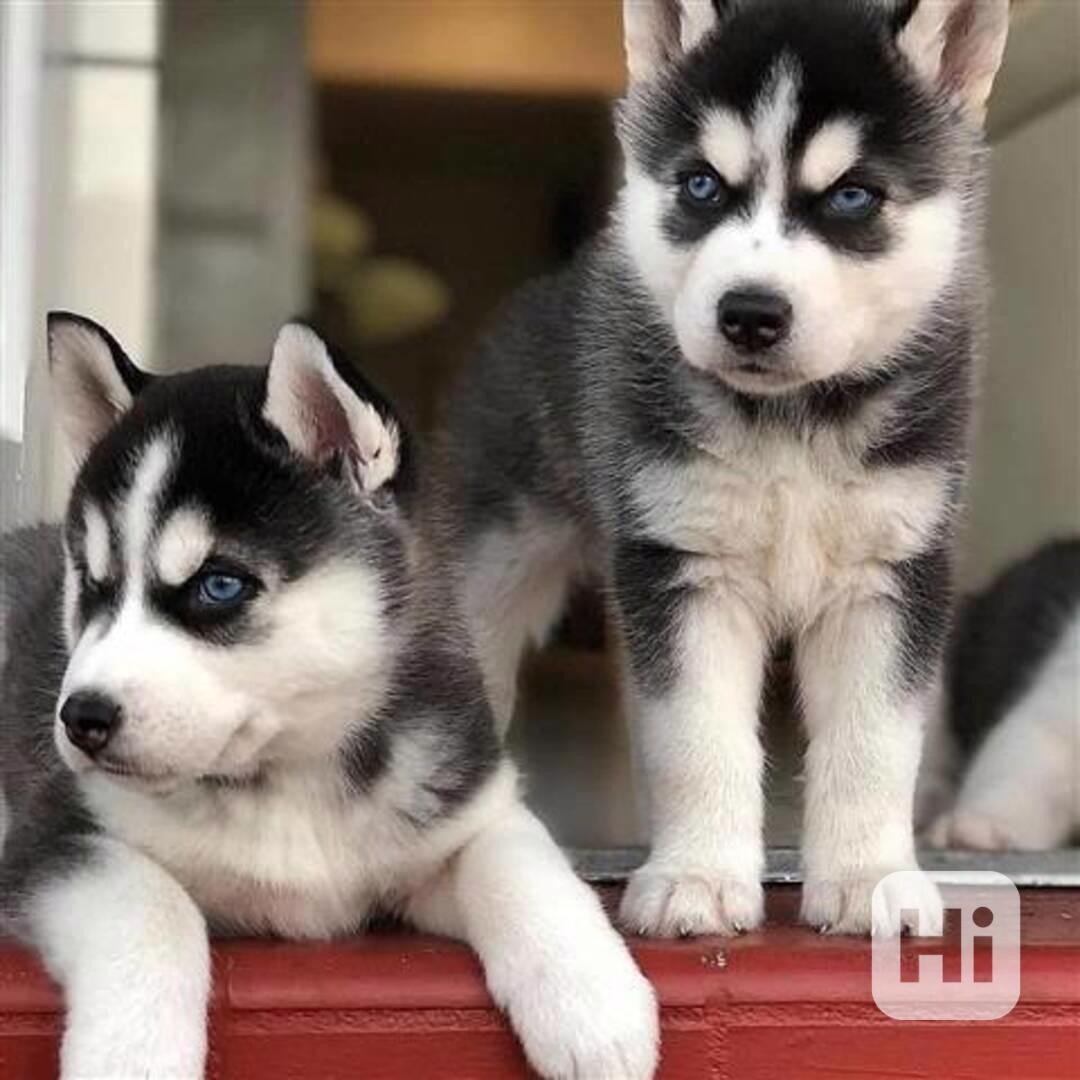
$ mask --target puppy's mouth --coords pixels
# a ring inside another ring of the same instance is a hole
[[[771,368],[766,364],[755,361],[746,361],[735,366],[734,371],[741,375],[756,376],[768,379],[784,375],[784,372],[779,372]]]
[[[92,768],[125,785],[147,790],[169,790],[181,783],[184,779],[173,773],[153,772],[140,767],[129,761],[107,757],[100,757],[92,760]]]
[[[743,359],[718,369],[719,377],[730,386],[741,393],[773,396],[796,389],[804,384],[805,380],[789,367],[773,365],[750,359]]]
[[[104,758],[100,758],[92,762],[92,768],[124,786],[154,793],[168,793],[184,785],[200,785],[213,788],[243,788],[257,785],[263,781],[263,772],[259,768],[233,774],[223,773],[193,773],[188,775],[171,772],[151,772],[128,761]]]

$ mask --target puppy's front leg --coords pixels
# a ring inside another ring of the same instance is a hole
[[[657,1008],[651,986],[637,969],[620,936],[613,930],[592,890],[580,881],[543,826],[520,804],[474,838],[434,883],[411,901],[405,914],[420,927],[466,940],[479,955],[493,999],[508,1013],[532,1066],[548,1080],[648,1080],[657,1064],[658,1027]]]
[[[938,890],[926,875],[912,875],[886,885],[882,904],[872,911],[871,898],[878,881],[895,870],[917,869],[913,833],[913,801],[923,735],[937,660],[935,645],[923,641],[921,657],[907,635],[901,612],[891,598],[850,599],[827,611],[797,643],[797,665],[808,735],[803,857],[805,877],[801,912],[805,921],[832,932],[890,934],[911,926],[903,912],[916,912],[921,934],[940,934],[943,910]]]
[[[641,752],[650,798],[652,849],[648,862],[632,876],[620,915],[630,930],[664,936],[713,933],[731,934],[758,926],[763,918],[763,756],[757,730],[766,646],[761,624],[744,602],[730,591],[679,589],[677,573],[666,591],[659,574],[634,574],[630,557],[625,557],[616,576],[621,623],[631,661],[631,679]]]
[[[157,864],[115,840],[95,838],[78,867],[38,887],[25,909],[25,923],[48,968],[63,988],[68,1012],[61,1056],[62,1080],[201,1080],[204,1072],[210,968],[207,932],[201,912],[180,885]]]

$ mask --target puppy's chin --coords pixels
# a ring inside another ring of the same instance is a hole
[[[717,380],[730,389],[746,397],[780,397],[803,388],[813,380],[800,370],[787,352],[782,350],[773,355],[757,355],[738,352],[715,339],[706,343],[699,341],[680,342],[684,359],[691,368],[712,380]]]
[[[804,357],[782,352],[775,356],[762,358],[722,349],[715,355],[702,359],[687,358],[690,366],[744,397],[781,399],[797,395],[812,388],[820,388],[846,380],[872,377],[877,368],[868,367],[833,365],[834,369],[819,371],[823,366],[812,357]]]

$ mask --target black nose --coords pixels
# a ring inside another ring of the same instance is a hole
[[[792,306],[783,296],[769,291],[748,289],[731,291],[721,298],[718,307],[718,320],[720,329],[725,338],[739,349],[748,352],[760,352],[775,346],[789,335],[792,317]]]
[[[121,713],[120,707],[109,699],[99,694],[91,692],[77,692],[68,697],[60,709],[60,719],[65,727],[68,739],[83,752],[92,756],[104,749],[120,725]]]

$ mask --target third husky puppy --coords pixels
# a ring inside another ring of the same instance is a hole
[[[966,601],[959,614],[948,655],[946,691],[938,725],[930,736],[947,766],[959,773],[952,803],[928,832],[932,845],[982,849],[1045,850],[1062,846],[1080,834],[1080,539],[1052,542],[1010,567],[983,592]]]
[[[622,913],[629,927],[656,934],[731,932],[762,920],[762,753],[756,728],[766,658],[777,639],[792,637],[810,747],[806,763],[803,918],[841,932],[871,929],[871,890],[884,873],[913,866],[912,801],[926,707],[948,621],[951,538],[963,479],[973,367],[983,295],[979,253],[984,109],[1007,35],[1008,0],[628,0],[623,9],[631,88],[618,113],[627,174],[611,224],[566,272],[526,289],[482,351],[455,403],[447,437],[445,538],[460,557],[465,601],[502,720],[509,719],[521,650],[547,634],[573,576],[593,568],[606,580],[623,643],[651,800],[653,849],[626,892]],[[926,879],[890,896],[875,929],[895,928],[901,909],[919,909],[924,930],[940,921],[940,899]]]
[[[422,927],[464,938],[477,950],[496,1001],[506,1009],[533,1066],[545,1077],[646,1080],[656,1063],[656,1001],[597,902],[518,798],[515,774],[499,745],[479,674],[438,570],[426,565],[411,523],[414,496],[407,442],[386,404],[302,325],[283,328],[268,368],[223,367],[158,378],[140,372],[105,330],[77,316],[50,319],[51,368],[59,414],[82,463],[62,527],[14,534],[0,546],[0,614],[8,647],[0,703],[0,921],[32,942],[64,989],[69,1013],[60,1062],[65,1080],[195,1080],[203,1074],[209,970],[206,927],[314,939],[358,931],[374,913],[397,913]]]

